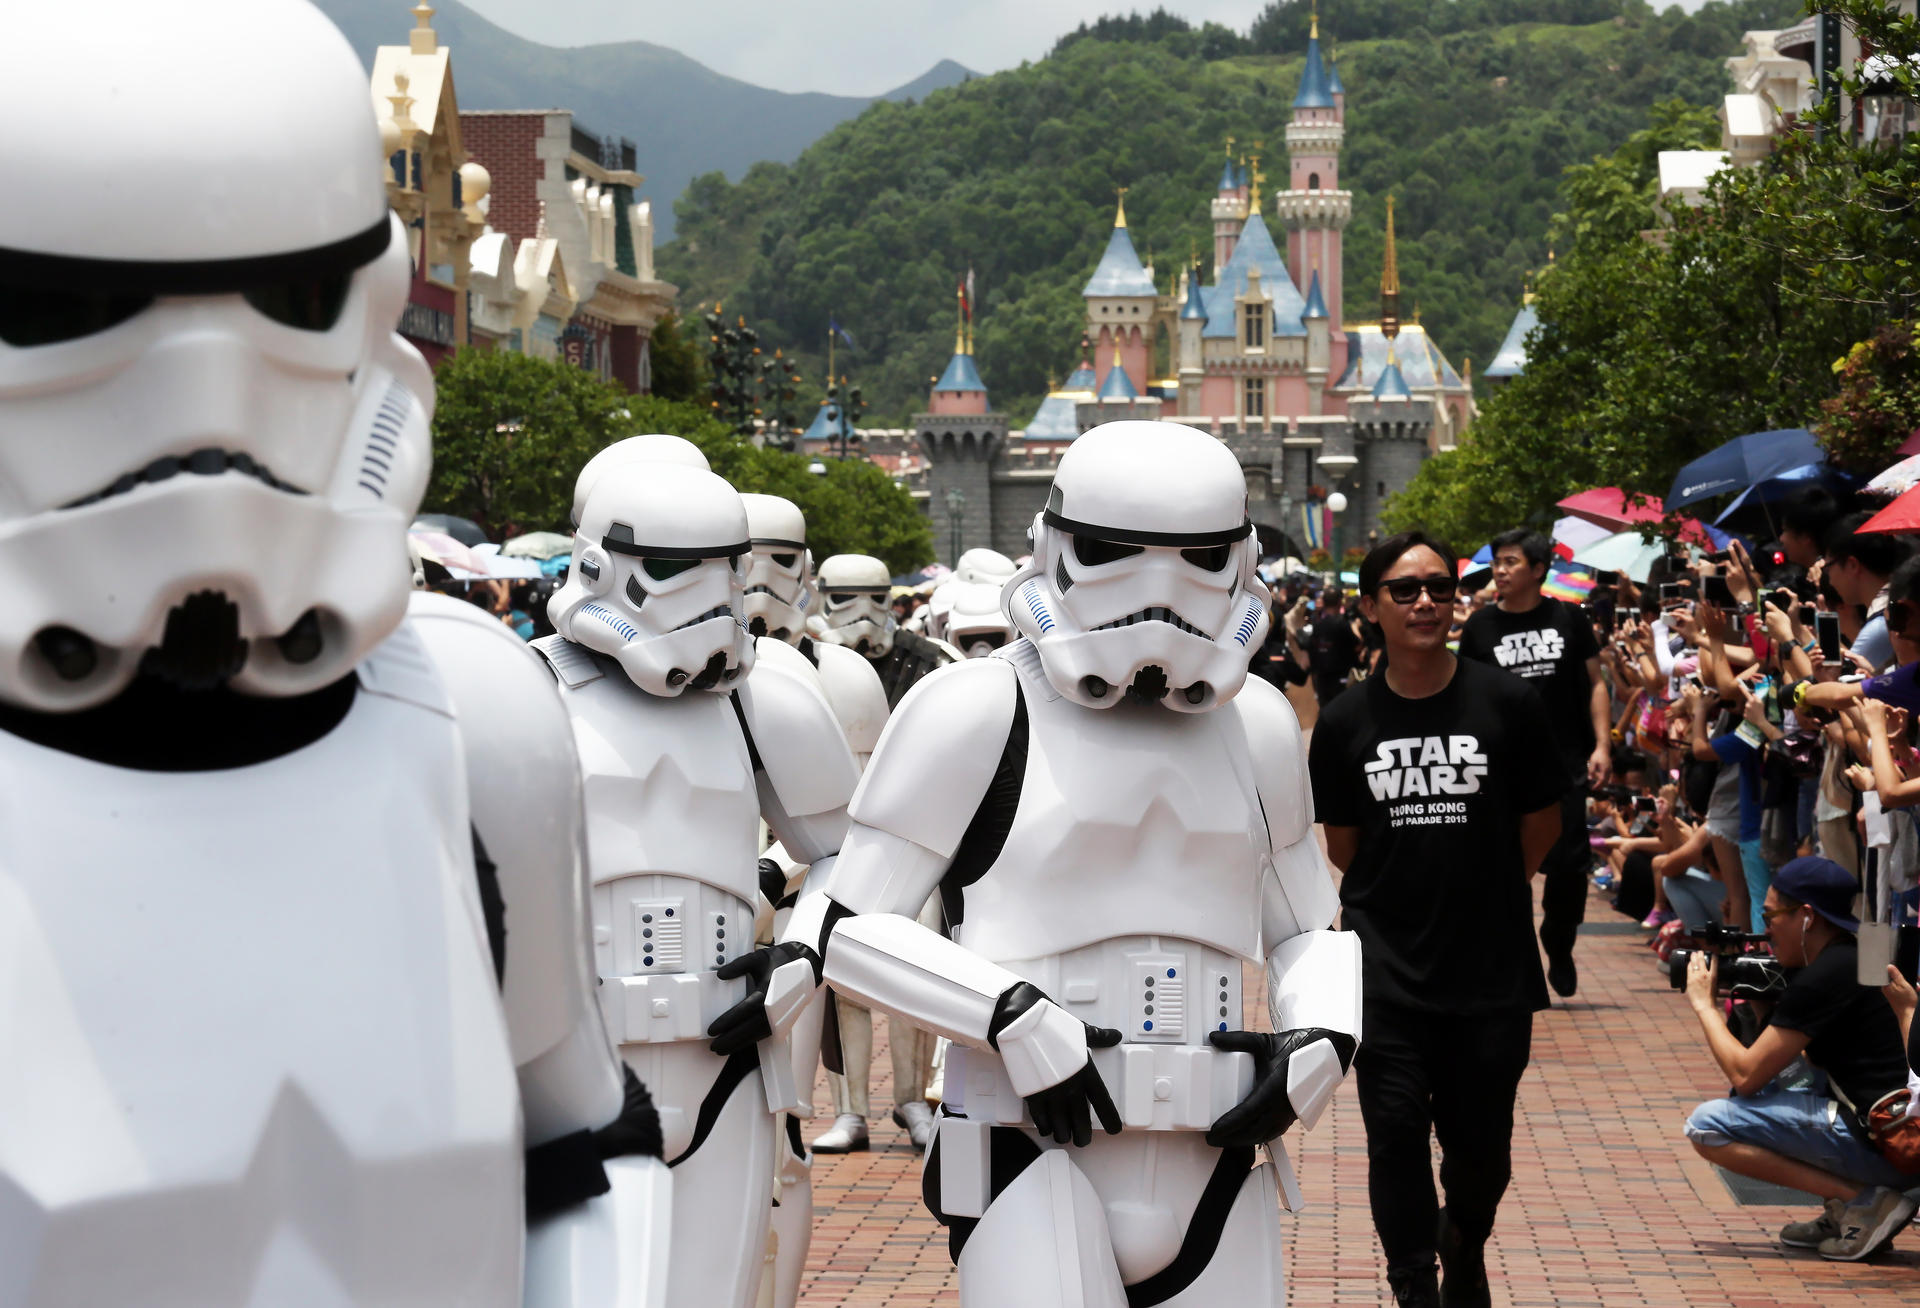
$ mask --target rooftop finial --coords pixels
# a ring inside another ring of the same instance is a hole
[[[1311,12],[1310,40],[1318,40],[1318,25],[1317,0],[1313,0]]]
[[[1124,186],[1116,188],[1116,214],[1114,225],[1115,229],[1123,229],[1127,227],[1127,223],[1124,208],[1124,197],[1130,188]]]
[[[1264,174],[1260,169],[1260,156],[1258,152],[1262,143],[1256,142],[1256,152],[1251,157],[1251,163],[1249,201],[1249,213],[1260,214],[1261,206],[1260,189],[1262,184],[1266,179]]]
[[[431,21],[436,11],[433,5],[422,0],[410,9],[416,20],[416,27],[409,33],[409,51],[414,54],[434,54],[438,47],[437,35],[431,25]]]
[[[1390,192],[1386,200],[1385,249],[1381,282],[1381,328],[1390,345],[1399,330],[1398,305],[1400,286],[1398,277],[1394,219],[1394,198]]]

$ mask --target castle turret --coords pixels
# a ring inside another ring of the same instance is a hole
[[[1340,188],[1339,159],[1344,136],[1344,89],[1323,59],[1315,13],[1305,66],[1286,135],[1290,159],[1289,188],[1274,197],[1275,216],[1288,230],[1288,264],[1304,283],[1318,275],[1328,316],[1332,354],[1330,365],[1336,372],[1344,366],[1345,336],[1343,329],[1343,231],[1351,216],[1352,194]]]
[[[1233,152],[1234,138],[1227,137],[1227,156],[1211,209],[1214,237],[1214,269],[1223,268],[1231,259],[1238,236],[1248,214],[1248,190],[1249,180],[1244,164],[1236,164]]]
[[[1100,381],[1104,381],[1113,360],[1120,360],[1136,393],[1144,392],[1148,384],[1151,355],[1151,326],[1158,299],[1157,289],[1138,256],[1127,228],[1123,192],[1117,204],[1114,223],[1104,255],[1082,292],[1087,304],[1087,329],[1095,347],[1095,357]]]
[[[1300,317],[1307,333],[1306,354],[1306,373],[1308,388],[1309,416],[1324,415],[1325,390],[1330,376],[1331,360],[1331,334],[1328,312],[1325,303],[1318,271],[1312,274],[1305,307]]]
[[[1196,261],[1187,273],[1184,300],[1178,316],[1177,336],[1179,352],[1178,385],[1178,413],[1195,417],[1202,414],[1202,385],[1204,378],[1204,365],[1202,335],[1208,317],[1201,285],[1200,269]]]
[[[933,384],[929,402],[929,412],[938,415],[980,415],[988,412],[988,395],[972,355],[966,330],[963,325],[957,332],[955,351],[940,378]]]

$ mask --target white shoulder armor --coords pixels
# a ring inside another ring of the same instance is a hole
[[[813,667],[799,651],[783,642],[763,637],[757,642],[756,665],[735,691],[765,776],[786,814],[797,817],[831,812],[846,807],[859,777],[838,722]]]
[[[509,629],[471,605],[437,595],[417,594],[410,603],[410,622],[434,662],[459,726],[475,829],[482,849],[495,868],[508,928],[502,991],[514,1061],[520,1067],[530,1142],[604,1125],[620,1113],[623,1086],[602,1026],[590,956],[580,772],[570,725],[551,676],[538,659]]]
[[[1227,711],[1238,712],[1244,724],[1258,790],[1275,850],[1283,849],[1310,835],[1314,819],[1306,751],[1297,717],[1284,693],[1262,678],[1250,677]]]
[[[875,749],[889,714],[884,688],[870,661],[852,649],[826,642],[815,641],[814,646],[821,683],[858,764],[864,765]]]
[[[1002,658],[955,661],[925,676],[898,702],[850,808],[855,822],[910,841],[946,859],[951,857],[973,818],[999,764],[1014,721],[1018,696],[1018,673]]]

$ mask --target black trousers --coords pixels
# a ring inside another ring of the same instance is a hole
[[[1539,929],[1539,941],[1550,960],[1571,955],[1585,913],[1592,865],[1592,851],[1586,826],[1584,773],[1579,783],[1569,789],[1561,802],[1561,835],[1543,862],[1542,920]]]
[[[1510,1180],[1513,1113],[1518,1084],[1530,1058],[1532,1014],[1525,1012],[1479,1017],[1442,1016],[1378,1003],[1366,1003],[1355,1069],[1358,1096],[1367,1135],[1370,1201],[1374,1221],[1390,1270],[1433,1266],[1439,1205],[1433,1182],[1429,1135],[1437,1137],[1441,1151],[1440,1176],[1450,1219],[1468,1245],[1482,1244],[1492,1231],[1497,1206]]]

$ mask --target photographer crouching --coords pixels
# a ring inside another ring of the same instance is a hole
[[[1816,1248],[1827,1259],[1856,1262],[1880,1250],[1914,1216],[1916,1205],[1902,1190],[1920,1186],[1920,1174],[1905,1173],[1871,1140],[1865,1124],[1871,1108],[1907,1093],[1907,1062],[1900,1024],[1884,992],[1857,983],[1856,919],[1851,912],[1860,885],[1843,867],[1823,857],[1800,857],[1782,866],[1766,896],[1763,917],[1775,960],[1787,972],[1768,1023],[1748,1046],[1730,1031],[1718,999],[1719,957],[1703,949],[1687,960],[1686,992],[1717,1063],[1732,1083],[1732,1095],[1697,1106],[1686,1123],[1686,1135],[1700,1155],[1734,1173],[1817,1194],[1827,1201],[1820,1217],[1786,1226],[1779,1238],[1789,1247]],[[1801,1054],[1826,1077],[1832,1095],[1777,1087],[1773,1080]]]

